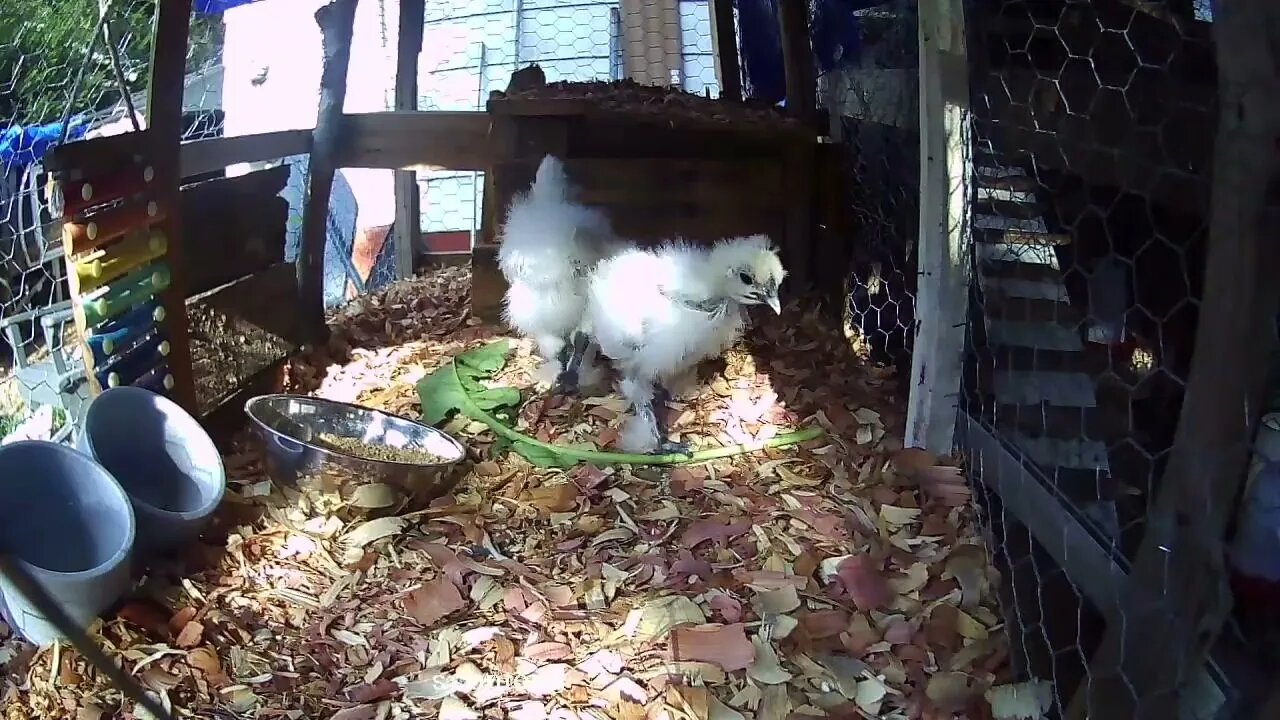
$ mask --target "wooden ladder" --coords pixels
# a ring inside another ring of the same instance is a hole
[[[1082,314],[1071,305],[1055,247],[1072,243],[1069,235],[1050,232],[1034,191],[1038,183],[1020,168],[1003,165],[990,156],[974,158],[976,192],[973,209],[974,267],[983,300],[981,311],[987,349],[994,361],[979,375],[984,402],[1002,433],[1024,456],[1047,473],[1063,494],[1075,501],[1110,535],[1118,532],[1109,459],[1094,378],[1088,369],[1079,325]]]

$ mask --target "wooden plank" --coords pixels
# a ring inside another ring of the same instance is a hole
[[[920,232],[919,250],[920,278],[917,291],[918,325],[913,354],[906,444],[941,454],[952,452],[963,363],[968,290],[967,271],[970,237],[969,218],[969,166],[968,76],[963,7],[959,0],[941,0],[919,6],[921,173]]]
[[[779,211],[786,207],[788,200],[781,193],[783,177],[777,162],[770,159],[698,160],[650,158],[632,159],[572,158],[564,161],[566,173],[576,188],[576,199],[584,204],[602,206],[651,206],[656,203],[675,202],[718,208],[728,205],[751,205]],[[541,157],[495,163],[491,171],[500,196],[507,196],[528,190],[534,178]]]
[[[602,107],[579,98],[535,98],[509,97],[496,94],[486,102],[489,115],[554,118],[581,123],[574,132],[602,134],[606,143],[624,148],[636,140],[628,136],[626,143],[620,143],[618,131],[666,133],[675,143],[709,154],[733,155],[708,143],[750,142],[773,146],[783,145],[801,139],[812,138],[817,134],[808,126],[795,119],[779,114],[768,124],[757,122],[731,122],[712,117],[682,118],[679,124],[673,126],[669,114],[659,112],[641,112],[625,107]],[[697,140],[680,144],[681,136],[692,133]],[[645,149],[639,155],[649,156],[653,151]],[[649,147],[650,140],[640,143],[645,148]],[[689,151],[682,150],[678,154],[685,157]]]
[[[736,32],[733,0],[711,0],[710,22],[716,75],[720,88],[720,98],[739,102],[742,98],[742,81]]]
[[[182,192],[183,215],[188,220],[184,241],[187,246],[187,296],[191,297],[283,261],[289,212],[288,202],[278,194],[287,184],[290,168],[284,165],[236,177],[211,180],[184,188]]]
[[[234,441],[246,427],[245,404],[249,399],[259,395],[284,392],[289,359],[285,357],[271,363],[243,382],[238,390],[213,407],[202,411],[201,424],[209,434],[217,446],[225,451],[232,449]]]
[[[71,180],[88,175],[97,175],[134,162],[138,157],[150,157],[152,153],[151,145],[157,136],[151,129],[77,141],[56,147],[41,161],[48,172],[69,172]]]
[[[169,343],[168,365],[175,384],[169,393],[185,410],[195,413],[196,405],[187,322],[184,306],[186,278],[185,238],[179,191],[181,177],[180,164],[180,149],[183,127],[182,112],[191,0],[167,0],[158,4],[147,108],[147,131],[151,136],[151,162],[155,169],[155,200],[163,209],[164,220],[155,227],[168,239],[166,258],[170,273],[169,286],[158,298],[166,311],[162,326]]]
[[[292,263],[281,263],[253,275],[245,277],[186,301],[192,335],[192,356],[195,369],[199,412],[205,415],[262,369],[297,350],[310,336],[310,329],[305,324],[305,309],[297,305],[297,277]]]
[[[779,194],[787,202],[784,214],[785,230],[780,242],[782,258],[788,271],[787,284],[787,293],[808,292],[812,284],[811,268],[814,234],[814,211],[817,138],[810,142],[796,145],[784,159],[783,166],[784,179]]]
[[[231,165],[265,161],[306,154],[310,151],[311,130],[286,130],[280,131],[239,136],[214,138],[184,142],[180,150],[180,175],[185,178],[221,170]]]
[[[511,198],[511,194],[501,192],[496,183],[495,173],[487,172],[485,178],[482,200],[481,232],[471,256],[472,283],[471,288],[471,314],[488,322],[500,322],[502,314],[502,301],[508,286],[497,264],[497,242],[498,234]],[[515,156],[517,131],[515,118],[507,116],[494,116],[488,140],[495,157],[508,158]]]
[[[1061,351],[1083,351],[1083,342],[1077,330],[1057,323],[1034,321],[1017,321],[992,318],[988,318],[987,323],[988,343],[993,346],[1012,346]]]
[[[418,60],[423,42],[425,0],[400,0],[395,95],[395,110],[402,111],[418,111]],[[416,173],[411,170],[397,170],[394,177],[394,191],[396,208],[394,241],[396,278],[406,278],[413,274],[414,258],[421,241],[420,196]]]
[[[814,114],[816,107],[816,77],[809,36],[808,3],[803,0],[779,0],[777,4],[777,18],[781,40],[786,90],[786,109],[789,114],[807,122]]]
[[[1217,6],[1213,25],[1218,53],[1220,99],[1204,288],[1194,356],[1169,463],[1130,574],[1129,590],[1122,602],[1123,621],[1113,621],[1090,665],[1092,682],[1078,692],[1063,717],[1102,720],[1150,720],[1174,717],[1185,702],[1186,679],[1203,670],[1208,650],[1230,614],[1231,600],[1222,546],[1244,478],[1257,421],[1265,402],[1268,372],[1276,341],[1273,325],[1280,290],[1274,281],[1280,261],[1268,230],[1275,220],[1267,216],[1268,182],[1277,169],[1275,138],[1280,134],[1280,86],[1273,69],[1279,65],[1280,6],[1268,0],[1239,0]]]
[[[422,169],[439,168],[462,171],[482,171],[487,169],[491,157],[488,138],[490,119],[487,113],[474,111],[444,112],[397,111],[349,114],[342,117],[341,122],[345,134],[338,148],[335,162],[341,167],[404,169]]]
[[[981,468],[975,479],[997,493],[1007,513],[1025,525],[1058,565],[1063,568],[1075,587],[1106,617],[1113,617],[1118,610],[1117,580],[1125,577],[1124,570],[1075,515],[1063,511],[1062,502],[1058,495],[1035,478],[987,429],[963,412],[959,421],[959,435],[970,454],[970,467]]]
[[[322,341],[327,334],[324,313],[324,259],[329,203],[345,125],[342,110],[345,98],[353,29],[357,0],[334,0],[316,11],[315,18],[322,32],[323,60],[317,121],[314,131],[309,166],[310,177],[304,211],[301,245],[297,261],[297,277],[298,301],[302,307],[304,325],[313,341]]]
[[[1043,403],[1059,407],[1082,408],[1092,408],[1097,406],[1094,381],[1088,375],[1078,372],[1062,372],[1038,370],[1006,370],[996,369],[994,376],[994,394],[998,402],[1005,405],[1031,405]]]

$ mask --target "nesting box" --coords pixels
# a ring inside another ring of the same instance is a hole
[[[807,281],[813,218],[813,167],[817,135],[772,109],[720,102],[664,88],[624,83],[557,83],[514,94],[493,93],[488,104],[492,162],[485,186],[482,231],[473,254],[473,313],[496,319],[506,284],[496,266],[498,236],[512,198],[530,187],[541,158],[548,153],[561,158],[581,202],[605,210],[619,233],[644,245],[678,237],[706,244],[722,238],[757,233],[767,233],[780,247],[793,284]]]

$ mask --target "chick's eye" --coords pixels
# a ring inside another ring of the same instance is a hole
[[[739,272],[739,278],[742,283],[749,286],[754,284],[754,280],[751,275],[745,272]]]

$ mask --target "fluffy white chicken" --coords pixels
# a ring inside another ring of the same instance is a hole
[[[720,355],[737,340],[746,324],[746,305],[765,304],[780,314],[779,287],[786,274],[776,250],[765,235],[726,239],[707,249],[676,241],[651,249],[627,248],[599,262],[590,278],[584,327],[622,376],[620,390],[633,409],[618,440],[626,452],[685,453],[689,446],[668,440],[665,426],[655,409],[655,401],[665,403],[672,380],[692,370],[700,361]]]
[[[609,218],[602,211],[576,203],[562,161],[548,154],[540,163],[531,189],[511,202],[503,229],[498,259],[500,268],[509,285],[504,304],[504,318],[513,329],[537,342],[537,352],[544,362],[540,373],[546,381],[555,383],[554,392],[571,393],[581,384],[589,386],[599,383],[603,376],[585,334],[578,331],[585,311],[587,275],[600,259],[626,245],[614,235]]]

